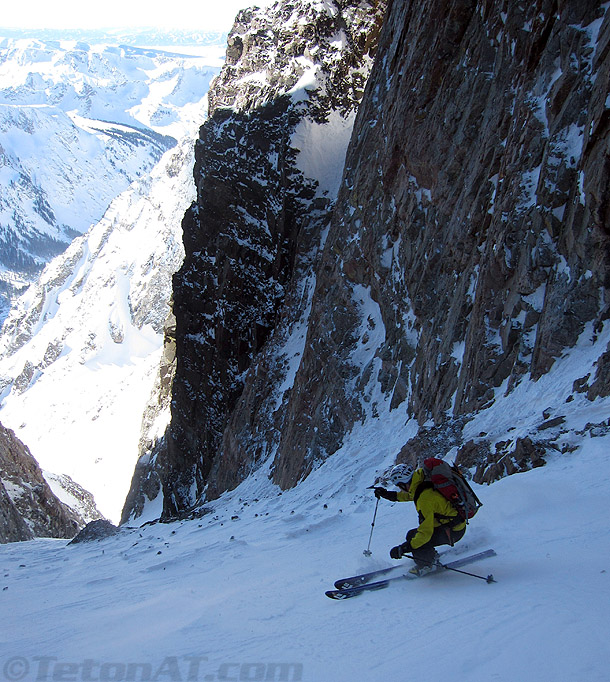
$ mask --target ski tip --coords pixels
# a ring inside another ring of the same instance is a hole
[[[367,583],[367,581],[362,579],[359,577],[355,577],[351,579],[347,579],[339,580],[335,581],[334,586],[336,590],[341,590],[350,589],[355,587],[359,587]]]
[[[354,595],[345,592],[341,590],[329,590],[324,593],[328,597],[335,600],[342,600],[347,599]]]
[[[492,574],[489,574],[486,579],[486,581],[488,584],[493,583],[497,583],[497,582]]]

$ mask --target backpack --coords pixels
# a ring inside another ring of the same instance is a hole
[[[432,457],[424,460],[423,465],[425,480],[431,483],[433,488],[443,495],[455,508],[459,516],[467,522],[475,515],[482,504],[455,463],[452,465],[440,459]]]

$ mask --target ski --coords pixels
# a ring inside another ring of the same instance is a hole
[[[364,584],[369,583],[385,575],[398,571],[404,571],[404,564],[398,564],[396,565],[349,577],[340,579],[334,582],[335,589],[347,589],[353,587],[357,587]],[[446,553],[441,553],[441,557]]]
[[[336,589],[347,589],[353,587],[357,587],[376,580],[376,579],[393,572],[404,570],[404,565],[401,564],[385,568],[337,580],[334,584]],[[474,555],[470,555],[462,558],[473,560],[472,557],[478,557],[473,561],[477,561],[495,555],[495,550],[488,550]],[[440,556],[442,558],[445,553],[441,553]],[[460,561],[463,559],[457,559],[454,561]]]
[[[402,565],[398,565],[376,570],[371,572],[337,580],[334,584],[335,588],[341,590],[360,586],[371,582],[378,578],[401,569],[404,570],[404,566]]]
[[[422,576],[409,572],[394,577],[390,577],[383,580],[371,582],[372,577],[386,574],[399,568],[404,570],[404,566],[393,567],[337,581],[335,585],[347,584],[349,586],[327,591],[325,594],[330,598],[338,600],[347,599],[358,595],[363,592],[383,589],[389,586],[393,581],[415,579],[444,570],[455,570],[461,567],[496,555],[495,550],[489,549],[482,552],[460,558],[446,564],[436,564],[433,569]],[[492,582],[494,577],[488,576],[487,581]],[[362,581],[356,584],[347,581]]]

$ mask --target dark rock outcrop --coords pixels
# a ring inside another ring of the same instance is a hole
[[[177,359],[172,388],[172,422],[164,441],[139,464],[122,521],[137,513],[157,479],[163,486],[165,515],[171,517],[189,508],[199,497],[209,481],[211,469],[222,459],[222,472],[216,473],[214,489],[222,490],[243,478],[245,465],[237,436],[223,442],[226,425],[244,391],[253,361],[270,340],[281,319],[295,321],[308,305],[306,300],[296,301],[296,309],[287,313],[284,304],[294,282],[310,272],[328,224],[336,189],[328,185],[328,169],[316,169],[316,159],[299,160],[299,152],[310,154],[309,146],[320,146],[315,137],[327,125],[347,137],[366,82],[383,14],[383,1],[313,3],[306,1],[282,2],[265,11],[244,9],[238,16],[229,37],[226,64],[209,91],[210,117],[201,129],[196,148],[195,179],[198,200],[183,218],[185,262],[174,278],[173,309],[176,320],[175,350]],[[277,381],[282,375],[280,358],[274,358],[269,366],[256,370],[258,384]],[[340,178],[343,156],[331,160],[334,173]],[[257,388],[249,404],[265,400]]]
[[[34,538],[33,533],[17,509],[11,498],[7,492],[2,481],[0,479],[0,543],[16,542],[30,540]]]
[[[0,543],[31,539],[37,537],[72,538],[84,524],[83,519],[69,507],[61,502],[52,492],[37,463],[25,445],[15,436],[14,432],[0,425]]]
[[[119,532],[119,529],[106,519],[99,519],[88,523],[68,544],[77,544],[85,542],[90,542],[102,540],[115,535]]]

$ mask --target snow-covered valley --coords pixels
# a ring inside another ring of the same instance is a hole
[[[66,252],[50,264],[9,315],[3,335],[4,351],[0,366],[6,384],[0,419],[23,439],[44,469],[67,474],[93,492],[101,512],[118,522],[137,456],[143,411],[155,381],[161,352],[164,322],[171,293],[171,276],[181,263],[180,218],[191,199],[189,182],[192,163],[192,141],[188,141],[180,148],[169,151],[148,181],[138,183],[115,200],[100,223],[72,243]],[[173,163],[180,170],[172,178],[166,171]]]
[[[63,251],[75,236],[82,234],[101,219],[110,202],[136,180],[147,176],[166,151],[195,131],[201,122],[207,88],[221,63],[222,46],[200,46],[196,54],[181,54],[160,49],[113,44],[90,44],[73,40],[0,39],[0,274],[4,298],[2,320],[15,293],[34,280],[45,264]]]

